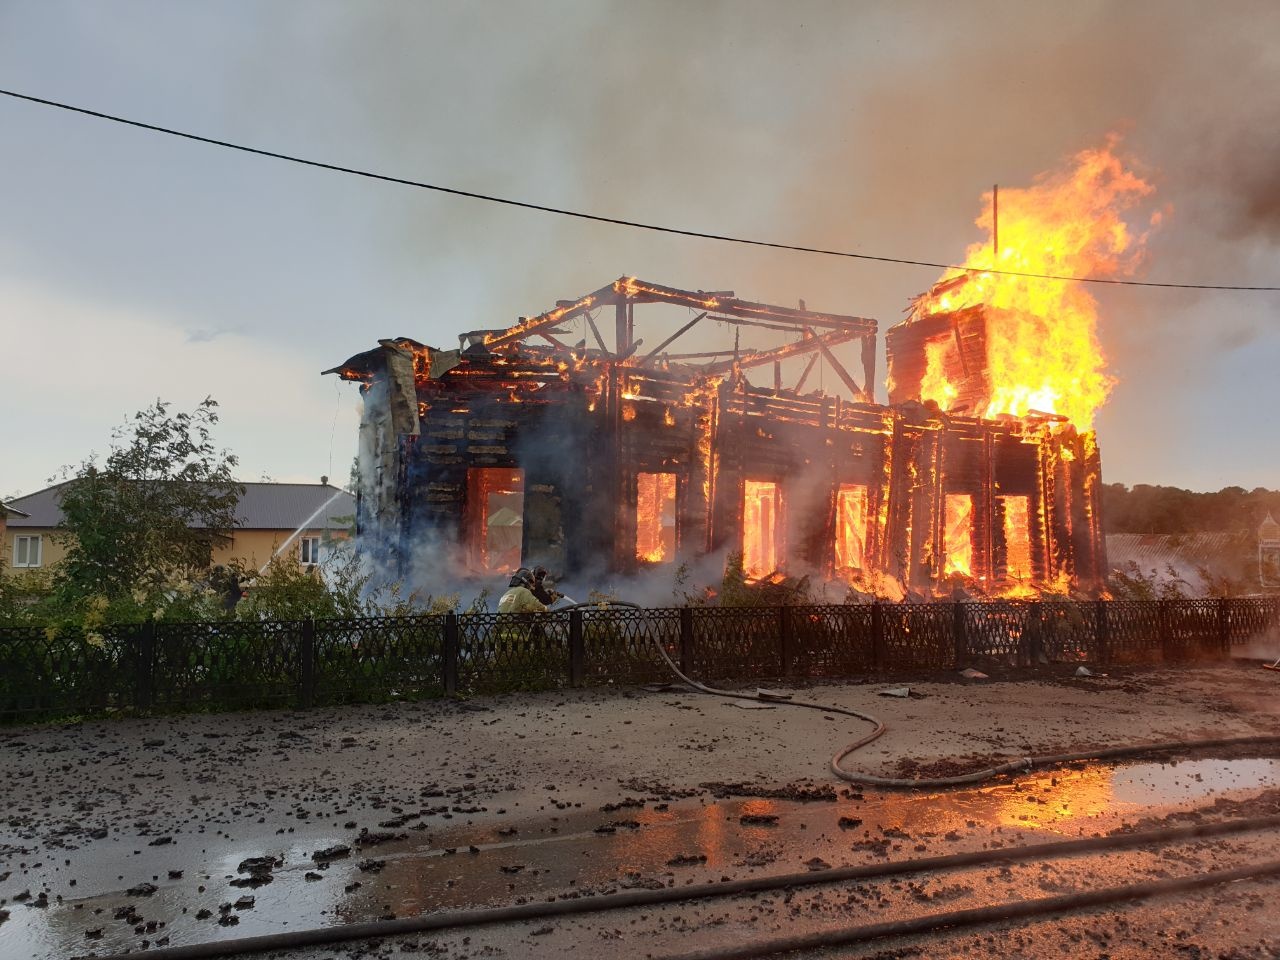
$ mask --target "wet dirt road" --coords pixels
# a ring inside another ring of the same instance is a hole
[[[0,957],[62,957],[213,940],[435,911],[887,862],[1105,833],[1161,818],[1208,820],[1280,811],[1280,761],[1253,756],[1081,767],[942,794],[887,794],[855,790],[819,775],[830,752],[851,736],[847,723],[804,711],[745,711],[695,696],[627,691],[498,698],[465,705],[411,704],[309,713],[188,717],[3,731],[9,793],[0,838]],[[691,949],[1202,871],[1280,857],[1280,831],[1124,852],[831,887],[295,952],[290,958],[354,956],[549,956],[586,950],[598,956],[676,955]],[[868,687],[827,685],[805,694],[883,714],[899,738],[887,762],[867,758],[867,769],[889,773],[902,758],[923,766],[960,753],[992,756],[990,710],[1002,703],[1006,738],[1020,747],[1037,743],[1021,715],[1034,709],[1043,746],[1060,746],[1068,729],[1106,743],[1103,713],[1137,708],[1146,725],[1129,721],[1129,739],[1154,739],[1195,730],[1222,736],[1275,730],[1270,713],[1255,707],[1269,689],[1243,668],[1177,674],[1152,672],[1113,680],[1123,697],[1059,682],[921,685],[919,702],[876,700]],[[1272,956],[1280,934],[1270,906],[1276,886],[1262,881],[1116,911],[952,936],[926,944],[900,941],[833,955],[1085,955]]]

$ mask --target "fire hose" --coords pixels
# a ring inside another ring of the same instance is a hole
[[[1215,749],[1280,746],[1280,735],[1257,735],[1244,737],[1165,741],[1100,748],[1057,754],[1024,757],[960,775],[929,778],[898,778],[877,776],[847,769],[841,764],[845,759],[887,732],[888,726],[878,717],[849,708],[803,700],[761,689],[753,693],[712,687],[687,676],[673,660],[658,638],[651,638],[653,647],[667,667],[681,682],[696,691],[715,696],[793,706],[852,717],[872,725],[870,732],[843,747],[830,760],[829,767],[833,775],[846,782],[889,790],[936,789],[973,785],[1005,774],[1024,773],[1037,768],[1059,767],[1073,762],[1127,758],[1174,752],[1197,752]],[[638,604],[610,599],[606,605],[639,608]],[[562,608],[598,607],[604,604],[580,604]]]

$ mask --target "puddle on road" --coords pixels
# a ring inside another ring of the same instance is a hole
[[[580,891],[584,894],[636,887],[717,881],[722,877],[802,871],[811,857],[836,865],[944,854],[984,846],[1106,831],[1135,816],[1198,805],[1211,797],[1243,795],[1280,784],[1280,760],[1236,759],[1084,768],[1029,776],[987,788],[926,795],[865,793],[833,802],[802,803],[764,799],[688,799],[609,811],[576,811],[553,818],[407,830],[406,838],[353,853],[319,870],[310,853],[349,836],[283,838],[211,852],[200,863],[185,862],[183,879],[156,881],[159,888],[150,898],[110,893],[38,907],[9,902],[10,919],[0,924],[0,956],[51,958],[135,949],[168,936],[171,946],[453,908],[502,904]],[[271,883],[254,889],[229,887],[241,859],[266,854],[283,859]],[[10,898],[28,887],[34,896],[48,882],[51,896],[75,893],[64,881],[32,873],[5,881],[0,893]],[[220,907],[248,894],[254,906],[229,912],[240,922],[220,927]],[[122,855],[117,863],[104,865],[138,883],[137,866]],[[778,816],[777,825],[743,825],[739,818],[749,814]],[[137,911],[130,919],[115,919],[117,909],[131,902]],[[360,869],[365,860],[382,861],[376,869]],[[196,919],[203,908],[213,916]]]

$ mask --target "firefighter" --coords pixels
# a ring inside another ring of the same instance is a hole
[[[534,597],[548,608],[563,596],[554,590],[546,581],[549,572],[543,566],[536,566],[532,572],[532,584],[529,588]]]
[[[534,575],[528,568],[520,567],[511,578],[508,590],[503,594],[498,603],[498,613],[530,613],[545,612],[547,607],[535,594],[532,589],[535,585]]]

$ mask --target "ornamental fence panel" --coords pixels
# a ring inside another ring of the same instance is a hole
[[[0,723],[46,717],[99,713],[136,702],[141,692],[139,680],[144,674],[138,662],[137,626],[121,625],[86,631],[67,631],[49,627],[14,627],[0,629]]]
[[[545,614],[468,613],[459,616],[458,687],[461,692],[495,692],[563,686],[569,682],[569,614],[561,612]]]
[[[1108,660],[1114,663],[1134,663],[1161,659],[1160,617],[1158,601],[1145,601],[1119,600],[1106,602],[1105,611],[1105,627],[1107,640]]]
[[[1233,648],[1256,643],[1261,638],[1280,639],[1280,598],[1233,600],[1227,604],[1227,634],[1229,643]]]
[[[695,678],[731,680],[782,676],[784,672],[780,638],[782,633],[780,607],[750,607],[728,608],[703,607],[692,609],[693,650],[690,664]]]
[[[419,616],[324,620],[314,621],[313,686],[309,692],[303,679],[303,699],[310,694],[317,703],[373,702],[410,697],[434,697],[444,694],[443,670],[444,616]]]
[[[818,677],[844,676],[869,672],[875,669],[874,618],[871,604],[850,605],[799,606],[784,608],[790,624],[788,651],[791,673],[801,676]]]
[[[1100,658],[1095,607],[1089,603],[1060,600],[1045,600],[1031,604],[1030,624],[1033,634],[1028,653],[1036,661],[1061,662],[1098,662]]]
[[[581,609],[581,628],[583,640],[583,680],[589,683],[610,682],[624,684],[667,682],[674,678],[653,645],[659,644],[677,666],[688,660],[688,643],[682,653],[681,611],[677,609],[644,609],[621,607],[586,607]]]
[[[299,682],[301,624],[296,622],[216,621],[154,624],[148,697],[139,705],[164,710],[285,706],[296,700]],[[147,657],[145,634],[138,655]]]
[[[978,603],[966,602],[961,604],[963,626],[965,641],[964,649],[969,659],[990,659],[1013,663],[1026,656],[1024,646],[1033,609],[1031,603],[1014,601],[996,601]]]
[[[883,622],[885,655],[882,667],[896,671],[949,669],[956,665],[955,620],[955,603],[922,603],[918,604],[883,604]]]
[[[1195,659],[1225,652],[1226,648],[1222,601],[1215,599],[1167,600],[1163,606],[1164,653],[1167,659]]]

